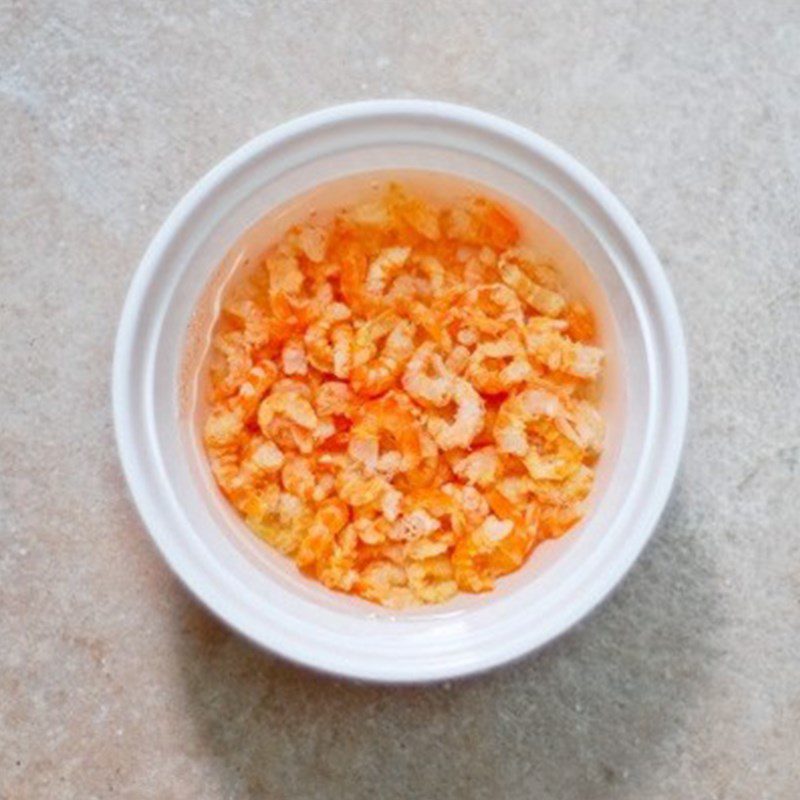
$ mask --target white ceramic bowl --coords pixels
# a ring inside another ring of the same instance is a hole
[[[138,510],[165,560],[189,588],[216,615],[256,643],[297,662],[342,676],[388,682],[419,682],[466,675],[512,660],[549,642],[591,611],[621,579],[649,538],[668,497],[677,470],[687,414],[687,362],[678,311],[659,262],[629,213],[593,175],[555,145],[510,122],[464,107],[425,101],[375,101],[335,107],[292,121],[254,139],[216,166],[180,201],[150,245],[133,279],[119,326],[113,372],[113,398],[116,433],[123,467]],[[601,292],[596,301],[610,366],[604,401],[610,447],[600,462],[591,512],[579,527],[560,540],[541,545],[521,570],[499,581],[496,591],[482,595],[461,595],[445,606],[393,613],[354,598],[332,592],[302,576],[293,565],[250,534],[213,485],[197,436],[198,425],[180,396],[187,330],[206,284],[236,239],[272,208],[324,182],[355,173],[384,169],[442,170],[483,184],[533,209],[566,237],[592,271]]]

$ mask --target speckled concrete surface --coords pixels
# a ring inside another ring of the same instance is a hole
[[[27,2],[1,5],[2,219],[0,389],[0,798],[440,798],[796,799],[800,793],[800,263],[800,7],[795,0],[752,3],[657,0],[646,2],[287,2]],[[298,113],[352,98],[421,95],[464,102],[510,117],[557,141],[595,170],[632,210],[660,253],[682,306],[693,365],[691,423],[680,484],[654,541],[617,593],[593,617],[539,656],[481,678],[433,688],[396,690],[350,685],[309,674],[256,651],[196,607],[154,552],[126,495],[114,449],[109,408],[110,359],[117,316],[136,262],[164,215],[198,176],[246,138]]]

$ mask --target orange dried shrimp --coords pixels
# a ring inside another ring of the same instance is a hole
[[[581,518],[593,481],[593,466],[603,445],[603,420],[590,400],[603,363],[590,310],[565,298],[552,265],[522,244],[512,215],[492,200],[476,198],[445,210],[431,206],[392,183],[381,201],[345,210],[325,226],[307,224],[293,228],[264,259],[263,267],[223,309],[215,337],[211,406],[203,437],[216,483],[256,534],[291,558],[307,574],[325,585],[393,608],[446,601],[459,591],[480,592],[491,589],[498,577],[518,569],[540,541],[562,535]]]

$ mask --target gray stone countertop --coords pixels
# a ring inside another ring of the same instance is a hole
[[[0,782],[1,800],[37,798],[471,798],[796,800],[800,795],[800,60],[800,5],[795,1],[606,0],[602,2],[299,2],[45,2],[12,2],[0,6],[0,100],[2,207],[0,246]],[[470,104],[516,120],[560,144],[597,173],[633,212],[663,260],[684,316],[691,361],[691,411],[685,458],[675,493],[653,541],[612,599],[580,626],[536,657],[474,679],[426,688],[362,686],[320,677],[263,654],[216,622],[189,597],[156,554],[128,498],[114,449],[109,396],[112,344],[122,300],[140,255],[167,212],[198,176],[247,138],[300,113],[353,98],[422,96]]]

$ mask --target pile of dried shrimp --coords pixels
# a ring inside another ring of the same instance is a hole
[[[312,222],[293,228],[265,258],[257,273],[224,306],[215,336],[211,375],[211,405],[204,431],[205,446],[217,484],[256,534],[293,559],[302,571],[327,586],[394,608],[446,601],[459,591],[480,592],[491,589],[497,577],[518,569],[538,542],[561,535],[581,518],[603,440],[603,421],[591,400],[603,363],[589,310],[565,298],[552,264],[520,244],[520,233],[511,215],[495,202],[477,196],[449,208],[434,207],[392,183],[379,202],[348,208],[324,226]]]

